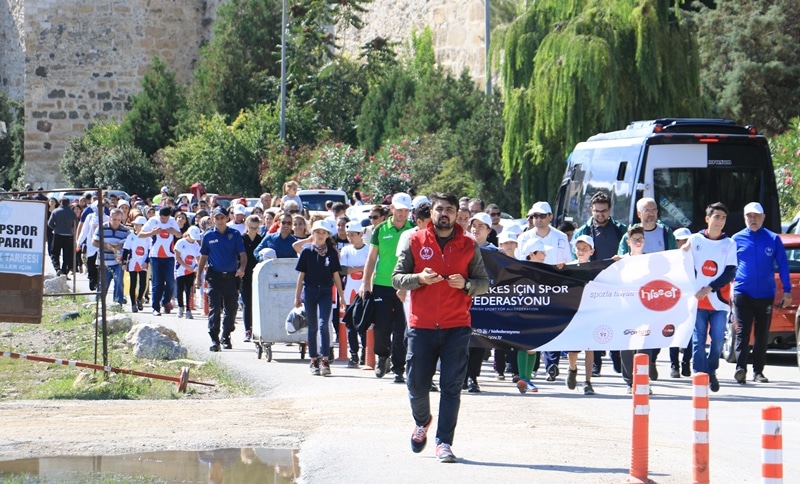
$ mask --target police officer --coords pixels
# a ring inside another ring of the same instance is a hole
[[[224,209],[218,207],[213,210],[214,227],[203,235],[198,266],[198,274],[202,274],[208,262],[206,278],[209,284],[208,298],[209,302],[209,315],[208,328],[212,343],[209,351],[216,352],[220,351],[220,327],[221,311],[224,310],[221,345],[225,349],[232,349],[230,335],[234,329],[234,323],[238,306],[238,279],[244,276],[247,258],[242,237],[238,230],[227,226],[228,217]],[[196,286],[201,284],[199,277]]]

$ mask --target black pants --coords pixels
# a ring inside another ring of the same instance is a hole
[[[486,349],[477,347],[470,347],[469,352],[467,369],[467,373],[465,378],[465,382],[469,379],[476,380],[480,375],[481,368],[486,351]]]
[[[75,252],[74,237],[71,235],[65,235],[53,234],[53,244],[51,250],[52,262],[55,269],[65,274],[70,271],[74,270],[73,260],[75,256]]]
[[[647,353],[650,357],[649,361],[652,365],[654,363],[660,350],[661,349],[648,349],[646,350],[623,350],[618,353],[620,353],[622,376],[627,385],[631,387],[632,382],[634,354],[639,353]]]
[[[228,339],[235,328],[234,324],[238,307],[238,285],[237,278],[231,276],[227,277],[216,275],[209,271],[207,274],[206,279],[209,285],[208,296],[209,311],[208,320],[208,326],[209,334],[213,343],[220,343],[220,323],[222,323],[222,339]]]
[[[191,299],[194,288],[196,273],[190,273],[192,274],[181,276],[176,278],[177,294],[177,300],[179,308],[189,307],[189,302]],[[184,301],[184,295],[185,297],[185,304]]]
[[[749,343],[752,330],[754,337],[754,343],[752,347],[753,369],[754,374],[762,373],[765,365],[767,344],[772,311],[773,298],[752,298],[744,294],[734,294],[733,300],[734,306],[733,311],[737,327],[735,351],[736,357],[736,367],[746,370],[748,358],[751,349]]]
[[[97,256],[100,252],[96,252],[95,254],[87,258],[87,274],[90,286],[90,290],[95,291],[99,286],[99,275],[97,265]]]
[[[244,326],[246,331],[252,331],[252,324],[253,320],[252,311],[252,272],[246,273],[242,279],[241,290],[241,297],[243,304],[243,318]]]
[[[691,360],[692,350],[692,341],[691,338],[687,346],[684,350],[683,357],[679,359],[680,348],[676,347],[669,347],[670,357],[671,367],[678,368],[680,363],[689,364]]]
[[[395,374],[402,375],[405,370],[405,364],[407,343],[405,338],[406,322],[402,301],[398,297],[394,288],[385,286],[375,285],[372,292],[375,307],[374,348],[375,354],[380,357],[387,357],[391,356],[392,370]]]
[[[138,272],[129,272],[129,295],[132,304],[136,304],[137,301],[142,299],[145,293],[146,289],[147,271],[142,271]]]

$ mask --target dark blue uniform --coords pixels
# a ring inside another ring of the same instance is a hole
[[[208,269],[206,273],[206,279],[209,285],[208,297],[209,303],[209,313],[208,328],[211,339],[214,344],[219,344],[220,323],[222,311],[224,310],[224,318],[222,322],[222,344],[230,349],[230,334],[234,329],[234,323],[238,306],[238,281],[235,274],[239,266],[239,254],[245,252],[243,239],[238,230],[227,228],[223,234],[219,232],[214,227],[203,235],[200,253],[208,257]]]

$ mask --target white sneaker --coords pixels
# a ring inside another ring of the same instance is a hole
[[[179,318],[183,318],[184,314],[184,308],[180,307],[178,309],[177,317]]]

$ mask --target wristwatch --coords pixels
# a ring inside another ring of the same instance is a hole
[[[471,287],[471,283],[468,279],[463,287],[463,291],[468,294]]]

